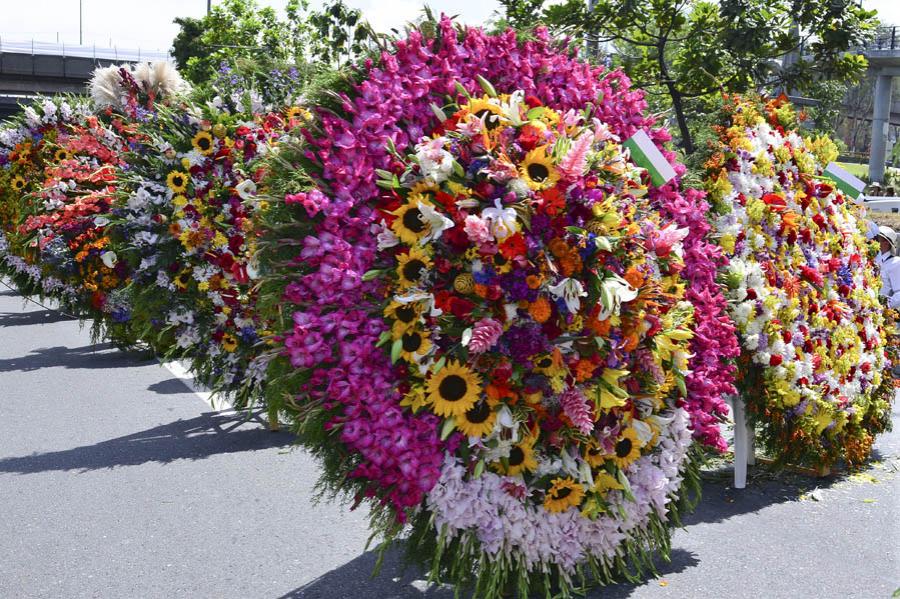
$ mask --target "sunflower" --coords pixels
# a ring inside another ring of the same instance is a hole
[[[629,427],[620,436],[615,446],[615,455],[611,456],[615,464],[622,468],[626,467],[638,459],[641,454],[641,445],[636,432],[633,428]]]
[[[420,248],[414,247],[407,253],[398,255],[397,260],[398,261],[397,272],[401,287],[406,288],[414,286],[419,283],[424,274],[431,266],[431,260],[427,253]]]
[[[484,118],[486,128],[490,130],[494,129],[501,125],[502,113],[501,107],[497,104],[491,102],[487,99],[483,98],[481,99],[473,99],[467,104],[463,108],[473,115],[475,118],[480,119]]]
[[[564,376],[567,372],[567,368],[561,352],[557,347],[551,353],[545,354],[540,354],[532,357],[531,359],[534,365],[534,370],[539,373],[549,376]]]
[[[290,106],[286,111],[285,116],[290,120],[295,119],[305,121],[310,121],[313,117],[312,113],[308,110],[304,108],[297,106]]]
[[[71,154],[67,150],[60,148],[55,152],[54,157],[57,162],[60,162],[71,158]]]
[[[418,207],[420,203],[431,203],[421,200],[426,196],[422,195],[414,202],[409,200],[391,214],[397,217],[391,224],[391,228],[401,241],[408,245],[415,245],[422,237],[428,233],[429,227],[421,218],[421,214]]]
[[[513,264],[499,252],[493,255],[492,260],[494,267],[495,271],[499,274],[504,274],[509,272],[512,270]]]
[[[534,471],[538,466],[534,456],[533,446],[536,439],[531,437],[527,437],[511,448],[507,462],[508,465],[502,469],[504,474],[512,476],[519,475],[527,471]]]
[[[225,351],[230,353],[234,352],[237,348],[238,343],[237,338],[233,335],[229,333],[226,333],[222,335],[221,344]]]
[[[422,308],[420,302],[404,303],[393,301],[384,309],[383,313],[386,318],[391,318],[395,321],[393,329],[398,335],[413,326],[418,322],[422,312]]]
[[[483,437],[489,434],[493,429],[496,419],[496,415],[491,405],[486,399],[482,398],[475,403],[473,407],[468,410],[462,415],[456,418],[456,427],[464,434],[469,437]]]
[[[190,270],[183,270],[172,280],[176,288],[183,291],[187,289],[188,285],[192,278]]]
[[[546,146],[541,146],[530,151],[519,166],[519,171],[522,178],[531,189],[537,191],[548,189],[554,186],[560,177],[559,173],[554,166],[552,161],[546,152]]]
[[[411,363],[418,363],[418,360],[426,354],[431,349],[432,345],[427,332],[416,329],[409,329],[400,336],[401,344],[401,357]]]
[[[193,147],[201,154],[205,156],[211,155],[214,151],[214,147],[213,136],[207,131],[199,131],[193,138],[191,142]]]
[[[181,171],[172,171],[167,175],[166,182],[167,186],[176,194],[185,193],[190,178],[188,174]]]
[[[17,191],[21,191],[26,185],[25,179],[17,175],[12,179],[11,184],[13,190]]]
[[[544,508],[550,512],[561,512],[565,511],[569,508],[578,506],[581,502],[584,496],[584,490],[583,486],[567,476],[566,478],[556,478],[551,481],[551,488],[547,491],[544,501]]]
[[[584,454],[585,461],[592,467],[600,467],[605,463],[609,456],[600,445],[595,442],[591,442],[585,449]]]
[[[442,369],[428,379],[426,388],[433,411],[441,417],[462,416],[475,405],[479,398],[481,391],[481,381],[479,375],[473,372],[466,366],[455,361],[449,361]]]

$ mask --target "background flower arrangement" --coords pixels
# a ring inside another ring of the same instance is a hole
[[[707,187],[719,215],[715,225],[730,262],[725,272],[731,314],[739,330],[743,350],[739,365],[741,392],[753,417],[762,430],[765,445],[779,460],[801,462],[826,467],[842,459],[854,465],[868,457],[874,436],[889,425],[892,385],[887,372],[885,314],[878,297],[880,281],[873,263],[874,249],[866,239],[863,209],[821,176],[824,165],[836,158],[837,150],[827,138],[805,139],[796,132],[797,115],[786,101],[734,97],[726,99],[719,128],[720,144],[705,165],[708,170]]]
[[[240,408],[259,396],[265,368],[259,345],[265,326],[258,317],[254,287],[257,271],[255,260],[256,228],[255,222],[266,203],[257,199],[257,185],[265,174],[258,161],[287,129],[297,124],[302,112],[297,108],[260,115],[218,109],[211,105],[180,104],[160,110],[142,129],[146,139],[130,153],[128,168],[121,173],[128,189],[115,209],[115,253],[132,271],[132,282],[124,291],[136,332],[162,357],[186,359],[199,380],[215,392],[229,393]]]
[[[42,190],[45,169],[50,167],[67,152],[56,146],[57,137],[70,126],[86,120],[91,108],[81,100],[63,97],[55,99],[46,98],[25,109],[22,115],[7,122],[0,131],[0,267],[24,293],[42,296],[55,296],[67,304],[78,298],[78,290],[71,284],[56,276],[49,274],[47,266],[40,261],[40,254],[27,232],[20,229],[26,218],[40,213],[44,208],[36,195]]]
[[[284,330],[269,370],[270,392],[294,398],[288,403],[304,443],[324,460],[326,487],[374,500],[374,526],[390,539],[411,523],[411,552],[434,557],[433,571],[492,596],[508,585],[549,584],[551,570],[567,591],[576,573],[592,567],[601,580],[624,565],[615,556],[667,545],[667,525],[676,517],[693,419],[697,436],[714,445],[721,442],[716,422],[732,371],[722,361],[737,347],[714,276],[722,254],[708,250],[702,193],[682,194],[675,183],[648,191],[616,142],[653,122],[642,116],[643,102],[621,73],[606,73],[575,61],[565,48],[554,47],[542,31],[523,44],[511,32],[495,37],[442,20],[415,31],[351,80],[332,78],[314,103],[318,121],[303,130],[303,141],[283,143],[274,156],[268,242],[263,245],[263,302]],[[622,239],[620,226],[635,233],[645,250]],[[649,130],[655,140],[668,140],[664,130]],[[646,230],[634,222],[646,215]]]

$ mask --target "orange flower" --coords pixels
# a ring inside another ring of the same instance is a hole
[[[485,393],[489,403],[493,405],[502,400],[511,405],[517,402],[519,398],[518,393],[514,392],[506,383],[500,383],[495,381],[487,385],[485,389]]]
[[[643,274],[636,268],[632,266],[628,268],[623,277],[627,282],[631,284],[634,288],[639,289],[643,286],[645,278]]]
[[[552,313],[552,307],[549,301],[543,296],[539,296],[536,300],[529,305],[528,311],[530,316],[537,322],[543,324],[549,319]]]
[[[540,287],[543,282],[543,277],[536,275],[528,275],[526,278],[526,283],[530,289],[536,289]]]
[[[589,360],[582,359],[577,362],[574,369],[575,378],[579,382],[585,381],[591,378],[597,367],[594,363]]]
[[[588,320],[587,327],[594,332],[596,336],[604,337],[610,334],[611,324],[609,319],[600,321],[594,316]]]
[[[488,286],[481,284],[474,284],[474,293],[478,296],[484,298],[487,296],[488,290]]]

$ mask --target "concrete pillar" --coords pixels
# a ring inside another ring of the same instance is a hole
[[[871,147],[869,169],[869,181],[874,182],[883,182],[885,157],[891,105],[892,76],[879,74],[876,80],[872,129]]]

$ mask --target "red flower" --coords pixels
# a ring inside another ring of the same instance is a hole
[[[770,356],[769,365],[773,367],[776,367],[780,365],[783,361],[783,360],[782,356],[776,354]]]
[[[499,246],[499,251],[502,256],[508,260],[512,260],[517,257],[525,255],[527,248],[524,236],[519,231],[517,233],[506,238]]]
[[[783,212],[786,208],[786,201],[782,195],[772,193],[763,194],[762,200],[773,212]]]
[[[557,215],[561,209],[565,207],[565,197],[558,187],[554,187],[543,191],[539,194],[543,200],[540,206],[541,211],[551,216]]]
[[[800,267],[801,273],[801,277],[806,280],[814,284],[819,286],[823,285],[824,281],[822,274],[819,271],[808,266],[803,265]]]

